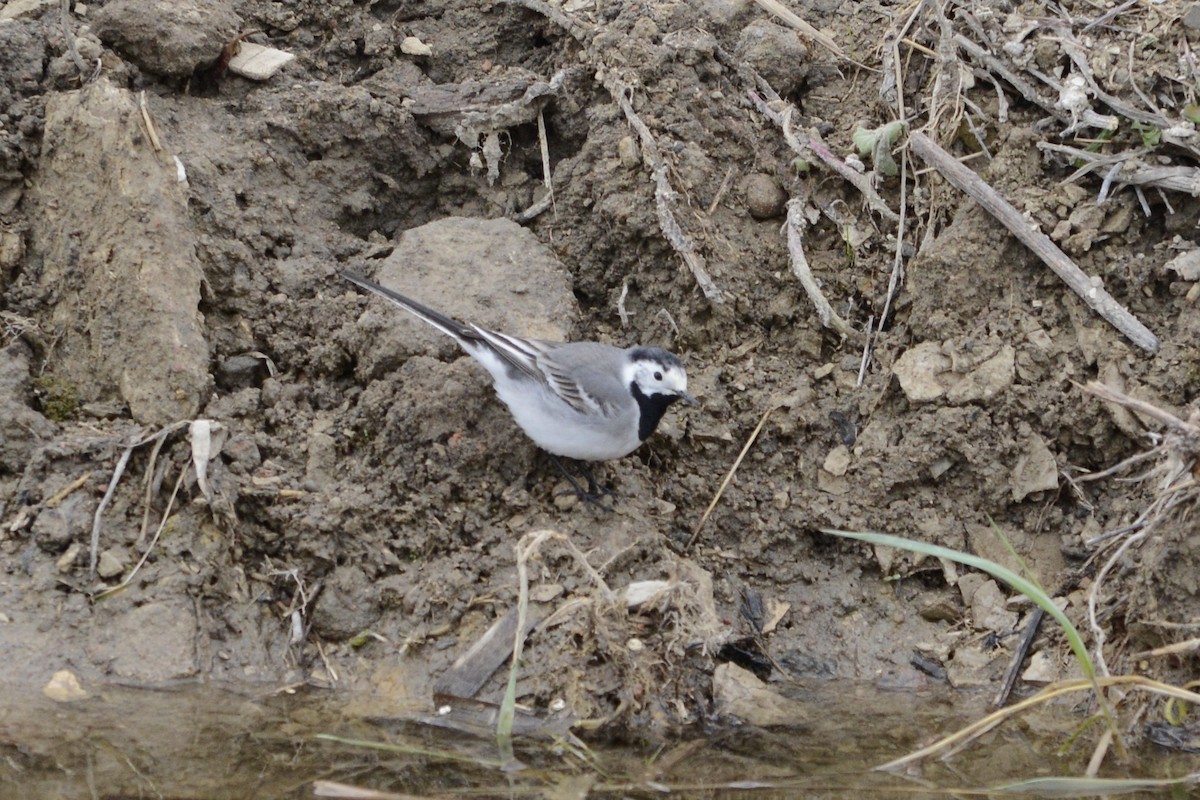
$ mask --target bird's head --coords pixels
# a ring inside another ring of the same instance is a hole
[[[689,405],[697,405],[697,400],[687,392],[687,375],[683,364],[677,356],[663,349],[652,347],[638,347],[629,351],[630,361],[626,369],[626,383],[634,390],[635,396],[639,393],[646,398],[651,398],[665,406],[681,399]]]

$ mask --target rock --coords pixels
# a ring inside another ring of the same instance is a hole
[[[963,596],[964,603],[970,607],[972,623],[976,629],[1007,633],[1014,629],[1018,620],[1018,614],[1007,609],[1006,598],[999,588],[995,581],[980,573],[966,573],[959,580],[959,588]]]
[[[28,405],[32,387],[30,375],[30,355],[28,347],[18,339],[0,350],[0,475],[23,472],[29,461],[36,446],[54,436],[58,427]]]
[[[579,314],[569,277],[554,254],[525,229],[510,220],[451,217],[411,229],[401,235],[395,249],[379,268],[373,279],[454,318],[504,332],[541,339],[566,341]],[[449,356],[462,354],[452,340],[392,305],[372,299],[358,321],[355,340],[360,343],[359,367],[371,376],[394,369],[414,355],[425,354]],[[480,268],[486,262],[504,264],[506,268]]]
[[[122,398],[139,424],[160,425],[195,416],[208,389],[208,347],[199,310],[202,270],[192,243],[196,240],[184,186],[178,183],[173,159],[151,148],[134,95],[102,79],[80,90],[48,96],[43,155],[29,200],[31,204],[31,255],[46,263],[41,275],[42,290],[57,301],[46,324],[64,333],[49,363],[55,377],[74,387],[83,402]]]
[[[432,48],[415,36],[408,36],[401,41],[400,48],[401,52],[407,55],[428,57],[433,54]]]
[[[1056,660],[1044,650],[1035,653],[1030,657],[1029,664],[1021,676],[1022,680],[1031,683],[1047,684],[1052,683],[1060,679],[1060,671]]]
[[[246,433],[239,433],[231,436],[222,449],[222,454],[231,464],[241,468],[245,472],[252,471],[262,463],[261,453],[253,436]]]
[[[226,391],[256,386],[268,373],[265,360],[253,356],[247,355],[238,355],[224,360],[217,368],[216,377],[218,387]]]
[[[808,50],[795,31],[767,20],[759,19],[749,24],[742,30],[735,52],[736,57],[749,63],[771,86],[777,93],[786,98],[800,88],[807,75]]]
[[[1034,435],[1025,442],[1024,451],[1014,467],[1010,480],[1011,491],[1014,502],[1019,502],[1029,495],[1041,491],[1058,490],[1058,471],[1054,456],[1045,442],[1041,437]]]
[[[839,445],[829,452],[823,464],[823,469],[835,477],[841,477],[845,475],[851,462],[851,458],[848,448],[843,445]]]
[[[58,0],[10,0],[0,11],[0,20],[8,20],[28,16],[35,16],[47,8],[59,6]]]
[[[31,531],[34,540],[40,549],[51,554],[58,554],[68,548],[74,542],[84,540],[90,533],[95,506],[85,493],[76,491],[70,494],[55,506],[44,508],[39,512],[33,524]]]
[[[756,173],[747,176],[743,181],[741,186],[747,207],[752,217],[759,220],[766,220],[781,216],[787,200],[787,196],[775,178],[761,173]]]
[[[955,689],[994,687],[1007,662],[1007,653],[999,649],[985,651],[978,642],[956,647],[953,657],[947,665],[947,680]]]
[[[633,136],[624,136],[618,142],[618,157],[622,167],[630,170],[638,168],[641,164],[641,157],[638,145]]]
[[[56,568],[61,573],[68,573],[73,570],[78,557],[83,550],[83,545],[79,542],[72,542],[59,558],[56,561]]]
[[[1200,30],[1200,3],[1192,2],[1182,14],[1181,21],[1185,28],[1195,31]]]
[[[25,254],[25,244],[23,236],[16,231],[5,229],[0,231],[0,278],[7,281],[12,271],[21,261]],[[0,214],[6,213],[3,208],[0,208]],[[20,192],[16,196],[20,198]]]
[[[731,663],[723,663],[715,669],[713,677],[713,696],[718,714],[723,717],[731,716],[753,726],[798,725],[810,717],[803,703],[775,692],[752,673]]]
[[[250,80],[264,81],[269,79],[285,66],[295,60],[294,54],[274,48],[244,41],[240,43],[238,52],[230,59],[228,67],[230,72]]]
[[[89,693],[84,690],[75,674],[67,670],[61,670],[55,673],[43,689],[43,695],[55,702],[64,703],[73,702],[86,699],[90,697]]]
[[[108,580],[118,577],[124,572],[125,566],[124,559],[117,552],[110,549],[106,549],[100,553],[98,560],[96,572],[103,579]]]
[[[92,27],[101,40],[146,71],[170,77],[181,78],[188,77],[197,70],[211,66],[221,54],[224,47],[235,40],[242,28],[242,20],[229,3],[222,0],[112,0],[95,12]]]
[[[990,400],[1008,388],[1015,379],[1015,351],[1010,345],[1004,344],[989,358],[971,366],[956,365],[953,358],[943,352],[943,346],[935,342],[922,342],[907,350],[894,364],[894,371],[906,396],[912,402],[927,402],[944,397],[949,402],[955,405]]]
[[[894,363],[894,371],[907,398],[913,402],[928,402],[942,397],[947,390],[939,378],[951,368],[950,358],[942,354],[940,345],[935,342],[922,342],[906,350]]]
[[[359,567],[353,566],[343,566],[337,568],[329,578],[312,614],[312,628],[316,634],[329,641],[341,641],[351,638],[369,628],[379,617],[381,612],[379,591]]]
[[[1165,269],[1176,273],[1181,280],[1188,281],[1200,281],[1200,248],[1183,252],[1171,259],[1164,265]]]

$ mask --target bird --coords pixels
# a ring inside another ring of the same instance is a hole
[[[462,323],[411,298],[350,271],[342,271],[343,279],[386,299],[455,340],[460,348],[482,365],[491,376],[496,393],[522,431],[555,462],[581,499],[603,506],[598,499],[611,490],[599,490],[591,472],[584,466],[589,489],[584,490],[557,458],[566,457],[583,463],[619,459],[635,451],[656,429],[668,409],[679,400],[694,407],[699,403],[689,392],[685,365],[676,355],[660,347],[638,346],[623,348],[593,341],[557,342],[505,334],[468,323]]]

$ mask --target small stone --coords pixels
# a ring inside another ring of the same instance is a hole
[[[218,366],[216,376],[218,386],[226,391],[255,386],[267,372],[264,360],[244,354],[226,359]]]
[[[529,591],[529,599],[534,602],[543,603],[548,603],[556,599],[562,595],[564,591],[564,587],[560,584],[540,584]]]
[[[1186,10],[1182,13],[1181,21],[1184,27],[1190,30],[1200,30],[1200,3],[1191,3]]]
[[[644,644],[640,639],[632,638],[627,641],[626,647],[629,651],[635,653],[642,652],[645,648]]]
[[[843,445],[842,444],[830,451],[825,460],[823,465],[823,469],[835,477],[840,477],[845,475],[850,464],[850,454],[848,448]]]
[[[782,96],[787,97],[799,89],[807,77],[809,57],[808,50],[795,31],[768,20],[753,21],[743,29],[736,46],[735,54],[739,61],[745,61],[763,76],[766,81]]]
[[[748,724],[764,727],[778,725],[794,726],[811,718],[811,710],[803,703],[776,692],[752,673],[731,663],[723,663],[714,669],[712,697],[719,715],[735,717]]]
[[[1025,442],[1023,451],[1013,468],[1010,480],[1010,490],[1014,502],[1019,502],[1029,495],[1039,492],[1058,490],[1058,472],[1055,457],[1044,440],[1039,436],[1033,435]]]
[[[921,607],[918,613],[924,619],[931,622],[945,621],[946,622],[957,623],[961,616],[957,605],[945,599],[939,598]]]
[[[34,16],[46,8],[58,5],[57,0],[10,0],[0,11],[0,20],[15,19],[24,16]]]
[[[229,61],[228,69],[235,74],[250,80],[265,81],[275,75],[282,67],[295,60],[295,55],[278,49],[243,41],[237,54]]]
[[[187,0],[183,2],[162,2],[158,0],[111,0],[92,15],[92,27],[98,37],[144,70],[166,76],[182,78],[191,75],[194,71],[211,66],[221,55],[224,47],[234,40],[242,29],[242,19],[225,0]]]
[[[12,185],[0,191],[0,215],[6,215],[15,210],[20,201],[23,196],[23,188],[18,185]],[[16,235],[6,231],[5,234]]]
[[[113,550],[105,550],[100,554],[97,565],[97,574],[103,579],[107,580],[115,578],[121,575],[124,571],[124,561]]]
[[[921,342],[905,351],[894,363],[893,370],[899,381],[902,390],[910,402],[928,402],[942,397],[946,390],[945,386],[938,380],[939,376],[949,371],[951,367],[950,359],[942,353],[940,345],[935,342]]]
[[[752,217],[759,220],[771,219],[782,215],[787,198],[786,194],[775,179],[771,176],[759,173],[748,175],[742,182],[742,189],[747,207]]]
[[[1184,252],[1168,261],[1163,267],[1167,270],[1175,272],[1182,281],[1200,281],[1200,248]]]
[[[82,550],[82,545],[78,542],[73,542],[61,556],[56,560],[56,567],[60,573],[68,573],[73,569],[78,556]]]
[[[247,471],[251,471],[259,466],[262,462],[261,453],[253,437],[246,433],[239,433],[234,435],[227,441],[222,449],[222,453],[232,463],[240,466]]]
[[[1029,665],[1022,674],[1022,680],[1031,683],[1048,684],[1059,680],[1059,670],[1057,665],[1046,651],[1040,651],[1033,654],[1030,659]]]
[[[640,16],[634,24],[630,32],[630,36],[634,39],[651,40],[659,34],[660,30],[657,24],[648,16]]]
[[[431,47],[423,42],[418,38],[414,36],[408,36],[403,39],[400,46],[401,52],[407,55],[428,57],[433,54]]]
[[[81,686],[76,676],[71,671],[63,670],[55,673],[43,689],[43,694],[53,701],[63,703],[73,702],[86,699],[90,696]]]

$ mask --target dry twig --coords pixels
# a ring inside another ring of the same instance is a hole
[[[1091,382],[1082,388],[1101,399],[1118,404],[1163,423],[1168,429],[1162,443],[1148,452],[1160,458],[1160,463],[1142,477],[1159,479],[1158,491],[1152,502],[1140,513],[1135,521],[1119,531],[1123,540],[1097,573],[1088,596],[1088,611],[1089,625],[1095,639],[1096,661],[1100,674],[1109,674],[1103,651],[1105,632],[1099,623],[1097,611],[1101,589],[1108,575],[1129,551],[1150,536],[1174,510],[1185,504],[1193,508],[1200,500],[1200,487],[1191,475],[1200,456],[1200,412],[1196,412],[1186,421],[1156,406],[1131,397],[1099,382]],[[1117,467],[1127,467],[1143,459],[1131,458],[1120,463]],[[1097,537],[1097,542],[1105,542],[1113,536]]]
[[[833,309],[814,278],[803,249],[803,232],[806,225],[803,215],[803,200],[793,199],[787,203],[786,235],[792,270],[816,308],[820,320],[823,326],[833,329],[843,336],[848,336],[853,333],[852,329]]]
[[[779,403],[774,403],[768,407],[751,433],[727,474],[719,486],[717,491],[700,519],[696,525],[687,544],[688,550],[694,544],[700,532],[718,503],[745,457],[761,432],[769,416],[779,407]]]

